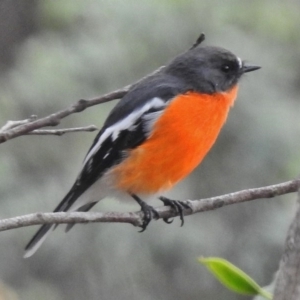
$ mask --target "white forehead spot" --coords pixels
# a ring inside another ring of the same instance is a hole
[[[243,66],[242,61],[240,57],[237,57],[237,61],[240,69],[241,67],[242,69],[242,64]]]

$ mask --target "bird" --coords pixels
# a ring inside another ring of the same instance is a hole
[[[173,59],[169,63],[156,73],[147,77],[131,87],[127,94],[120,100],[112,110],[94,140],[83,162],[82,168],[72,187],[53,212],[79,211],[84,212],[89,210],[99,201],[107,197],[113,197],[120,200],[133,199],[138,203],[144,213],[142,231],[146,229],[151,219],[158,218],[158,212],[146,202],[148,198],[168,190],[188,175],[200,164],[215,142],[227,118],[228,112],[233,105],[237,96],[239,81],[244,74],[260,69],[260,66],[250,65],[228,50],[215,46],[203,45],[204,36],[202,33],[193,46]],[[58,224],[43,224],[25,247],[24,258],[32,256],[45,240],[49,233],[56,228]],[[171,200],[164,197],[160,197],[164,204],[170,206],[180,214],[183,223],[183,216],[182,211],[190,207],[182,201]],[[66,231],[70,230],[74,224],[67,224]],[[171,222],[166,219],[167,224]]]

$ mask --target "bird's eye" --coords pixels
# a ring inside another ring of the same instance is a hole
[[[228,64],[224,64],[221,68],[221,69],[224,73],[228,73],[231,69],[231,68]]]

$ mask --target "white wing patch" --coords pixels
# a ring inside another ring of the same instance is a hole
[[[157,97],[155,97],[148,102],[143,106],[135,110],[123,119],[114,124],[106,129],[101,136],[97,142],[87,155],[83,163],[85,165],[89,160],[100,148],[102,143],[110,136],[112,136],[112,141],[116,140],[121,130],[130,130],[131,126],[135,123],[137,119],[141,117],[145,112],[153,108],[157,108],[164,107],[166,104],[163,100]],[[149,123],[151,123],[150,120]]]
[[[152,131],[155,121],[158,119],[163,112],[164,111],[157,111],[149,113],[144,116],[143,117],[144,124],[143,125],[144,128],[148,133]]]

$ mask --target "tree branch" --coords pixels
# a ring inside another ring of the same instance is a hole
[[[88,125],[90,126],[80,127],[71,128],[55,129],[57,130],[49,129],[42,129],[34,130],[30,132],[27,133],[27,135],[52,135],[61,136],[65,134],[65,133],[82,132],[92,132],[98,130],[98,128],[94,125]]]
[[[36,115],[32,115],[27,119],[14,121],[12,120],[7,121],[5,125],[4,126],[0,128],[0,134],[2,134],[7,131],[18,126],[30,123],[36,120],[37,118],[37,116]]]
[[[100,104],[124,97],[129,90],[131,88],[145,79],[154,75],[161,71],[164,67],[162,66],[152,73],[146,76],[134,83],[117,90],[95,98],[88,100],[81,99],[76,103],[65,109],[49,115],[45,117],[37,119],[26,119],[24,123],[15,124],[17,121],[8,121],[0,130],[0,143],[3,143],[11,139],[21,136],[38,129],[48,126],[57,126],[63,118],[75,113],[81,112],[87,108],[96,105]],[[10,122],[15,122],[12,127]]]
[[[128,212],[124,213],[114,212],[73,212],[69,213],[61,212],[56,213],[36,213],[0,220],[0,231],[2,231],[34,225],[54,223],[58,224],[67,223],[80,223],[99,222],[122,223],[128,223],[137,226],[141,226],[143,214],[142,212]],[[186,203],[190,205],[191,209],[184,209],[184,215],[189,215],[201,212],[217,209],[224,206],[264,198],[269,198],[289,193],[296,192],[300,187],[300,179],[296,179],[290,181],[274,185],[264,187],[245,190],[215,197],[197,200],[185,200]],[[160,207],[156,209],[159,215],[159,218],[171,218],[179,215],[169,207]]]
[[[300,299],[300,283],[299,279],[300,273],[300,191],[298,191],[298,206],[296,214],[290,226],[286,239],[284,252],[282,256],[275,286],[274,300],[296,300]]]

